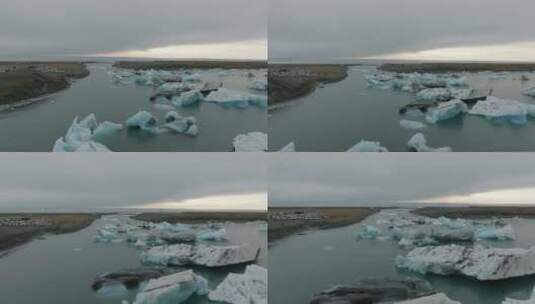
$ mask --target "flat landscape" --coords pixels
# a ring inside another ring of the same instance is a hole
[[[470,63],[452,62],[436,62],[434,63],[387,63],[379,66],[379,70],[391,72],[406,73],[416,72],[425,73],[456,72],[479,72],[483,71],[500,72],[510,72],[514,71],[527,72],[535,70],[535,63],[497,63],[475,62]]]
[[[189,61],[172,60],[174,61],[119,61],[114,64],[114,67],[137,70],[146,70],[150,69],[165,70],[194,69],[256,69],[267,68],[267,61],[225,61],[221,60]]]
[[[501,207],[503,206],[496,207],[429,207],[416,209],[412,212],[418,215],[426,216],[435,218],[443,216],[449,218],[477,219],[480,218],[505,217],[535,218],[535,207],[517,207],[513,206]]]
[[[266,212],[194,212],[168,213],[162,212],[160,213],[143,213],[133,216],[132,219],[156,223],[165,222],[174,224],[177,223],[199,223],[212,221],[213,222],[231,221],[233,222],[266,221]]]

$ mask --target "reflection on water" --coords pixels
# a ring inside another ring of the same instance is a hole
[[[77,81],[67,90],[54,95],[48,100],[15,111],[0,113],[0,151],[51,151],[55,141],[66,133],[75,116],[83,117],[94,112],[100,122],[107,120],[123,124],[126,119],[141,110],[146,110],[154,114],[162,123],[165,114],[168,110],[155,107],[149,100],[153,90],[149,87],[127,86],[115,86],[107,72],[111,65],[105,64],[90,65],[91,74],[87,77]],[[200,133],[197,137],[168,133],[156,135],[138,131],[124,131],[106,138],[101,141],[113,151],[232,151],[232,140],[236,135],[253,131],[267,132],[266,110],[255,107],[241,109],[223,108],[215,104],[202,103],[197,106],[177,110],[184,116],[196,116]],[[250,81],[247,77],[248,70],[227,73],[221,78],[217,69],[203,72],[207,79],[217,79],[223,82],[226,88],[247,92]],[[263,76],[265,70],[252,70],[258,76]]]
[[[397,113],[402,105],[415,101],[414,94],[369,88],[363,75],[374,72],[375,67],[366,67],[364,72],[362,68],[350,68],[348,77],[343,81],[327,85],[285,107],[272,111],[269,120],[269,140],[270,150],[277,150],[293,140],[297,151],[345,151],[362,139],[380,142],[391,151],[407,151],[407,141],[416,132],[400,128],[399,121],[404,118]],[[454,151],[535,151],[535,142],[532,135],[535,131],[535,120],[530,120],[526,126],[519,127],[493,124],[484,118],[467,115],[429,126],[422,131],[431,147],[451,146]],[[535,99],[521,94],[524,89],[535,86],[535,73],[509,73],[506,78],[493,79],[486,73],[467,73],[468,82],[477,91],[476,95],[486,95],[491,87],[496,97],[511,99],[529,103],[535,103]],[[529,75],[530,81],[519,80],[521,74]]]
[[[529,276],[492,282],[481,282],[474,279],[457,276],[421,275],[406,271],[395,269],[395,256],[408,252],[389,240],[356,240],[356,232],[363,225],[370,224],[375,225],[378,217],[374,215],[359,224],[334,229],[311,231],[303,235],[295,235],[272,244],[269,250],[270,259],[269,276],[269,299],[271,303],[308,303],[313,294],[337,285],[350,284],[360,279],[373,278],[404,278],[412,276],[428,280],[434,288],[445,293],[451,298],[466,304],[500,304],[506,296],[521,299],[528,298],[535,284],[535,276]],[[514,219],[512,223],[517,237],[516,241],[482,242],[488,245],[498,247],[517,247],[528,248],[535,245],[535,220],[521,219]]]
[[[41,303],[114,304],[120,303],[124,299],[130,302],[135,298],[136,290],[130,291],[126,294],[111,296],[100,295],[91,289],[91,283],[97,274],[128,268],[136,268],[141,266],[139,258],[140,250],[125,243],[95,243],[93,239],[99,229],[112,222],[112,216],[108,216],[96,221],[88,228],[71,234],[51,235],[42,240],[35,240],[19,248],[10,254],[0,259],[0,303],[27,304]],[[230,243],[255,242],[262,244],[262,251],[256,263],[267,268],[266,234],[258,231],[258,224],[236,224],[225,224]],[[230,272],[242,273],[246,266],[230,266],[221,268],[210,269],[198,267],[193,269],[208,280],[210,288],[215,288],[226,276]],[[208,303],[207,297],[195,297],[185,302],[193,304]],[[177,270],[184,270],[192,268],[182,268]]]

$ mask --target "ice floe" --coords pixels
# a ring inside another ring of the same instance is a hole
[[[532,87],[527,89],[522,92],[523,94],[528,96],[535,97],[535,87]]]
[[[56,140],[53,147],[53,152],[108,152],[110,151],[105,145],[100,143],[95,140],[107,134],[122,130],[122,125],[106,121],[99,124],[94,114],[90,114],[80,121],[78,121],[78,117],[75,118],[67,131],[66,135]]]
[[[448,101],[452,99],[452,94],[450,90],[446,88],[428,88],[430,89],[426,89],[419,91],[416,95],[416,99],[420,101]]]
[[[206,295],[208,292],[208,281],[201,276],[196,274],[191,270],[184,271],[155,279],[151,279],[137,295],[133,303],[134,304],[175,304],[182,303],[195,294],[200,295]]]
[[[461,302],[454,301],[447,297],[447,295],[443,293],[437,293],[432,295],[431,295],[409,300],[407,300],[399,302],[394,302],[394,304],[461,304]]]
[[[400,126],[408,130],[417,130],[422,129],[427,127],[428,126],[424,123],[417,121],[403,119],[401,120],[400,121]]]
[[[441,103],[434,107],[429,108],[426,114],[426,121],[433,124],[439,121],[447,120],[458,116],[468,111],[466,104],[460,100],[456,99]]]
[[[197,104],[203,100],[204,100],[204,95],[199,91],[195,90],[190,92],[186,92],[177,96],[173,96],[171,100],[171,103],[176,107],[182,107],[191,106]]]
[[[375,142],[371,141],[362,140],[346,151],[347,152],[388,152],[387,148],[382,146],[379,142]]]
[[[226,107],[245,108],[249,107],[251,105],[263,108],[267,107],[267,96],[263,95],[248,94],[224,88],[220,88],[215,91],[213,91],[204,98],[205,102],[212,102]]]
[[[198,133],[198,128],[196,124],[196,118],[192,116],[184,117],[180,115],[175,111],[171,111],[165,114],[165,118],[166,124],[163,125],[163,127],[169,129],[178,133],[186,134],[192,136],[196,136]]]
[[[256,80],[250,83],[249,88],[253,90],[262,91],[266,91],[268,87],[268,83],[266,79],[262,79],[260,80]]]
[[[451,152],[451,147],[432,148],[428,146],[427,147],[427,142],[425,136],[421,133],[417,133],[411,137],[407,144],[410,150],[412,150],[418,152]]]
[[[141,262],[167,266],[174,266],[193,265],[210,267],[214,267],[239,264],[255,261],[261,248],[249,244],[220,246],[214,246],[202,244],[197,245],[183,244],[165,245],[153,247],[141,254]]]
[[[517,125],[523,125],[527,123],[527,116],[533,116],[535,113],[535,105],[527,104],[512,100],[501,99],[490,95],[486,100],[478,101],[468,112],[469,114],[483,116],[495,122],[508,122]]]
[[[208,298],[212,301],[216,301],[234,304],[267,304],[268,282],[268,274],[267,269],[257,265],[248,265],[243,274],[231,273],[212,291],[208,294]]]
[[[449,245],[418,247],[409,252],[406,256],[398,256],[396,260],[397,267],[403,268],[423,274],[430,273],[445,275],[459,274],[475,278],[479,280],[497,280],[530,275],[535,273],[535,246],[529,249],[517,248],[489,248],[478,245],[471,247],[451,244]]]
[[[146,111],[141,111],[127,119],[126,124],[127,128],[135,128],[144,130],[149,131],[154,131],[158,122],[155,116],[150,113]]]
[[[289,143],[280,149],[279,152],[296,152],[295,145],[295,143],[293,142],[291,142]]]
[[[267,151],[268,147],[268,141],[267,134],[262,132],[254,131],[256,132],[250,132],[246,134],[240,134],[236,136],[233,140],[233,146],[235,152],[258,152]]]

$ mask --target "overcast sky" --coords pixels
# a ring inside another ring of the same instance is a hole
[[[531,153],[386,153],[281,153],[277,154],[271,153],[269,164],[269,206],[318,206],[339,205],[355,206],[362,205],[407,202],[495,204],[535,204],[535,154]]]
[[[331,0],[270,0],[269,13],[269,58],[311,59],[341,57],[370,57],[404,59],[450,60],[535,60],[535,36],[533,32],[535,25],[535,2],[528,0],[447,0]]]
[[[0,178],[0,211],[27,210],[93,210],[98,208],[141,207],[165,207],[170,208],[207,209],[266,209],[266,169],[263,155],[243,153],[238,154],[228,153],[141,153],[97,154],[5,153],[0,156],[0,167],[2,171]]]
[[[42,0],[22,0],[6,3],[0,11],[0,59],[19,57],[49,56],[110,54],[120,56],[140,55],[149,56],[200,58],[216,58],[265,59],[267,55],[267,0],[197,0],[193,1],[175,0],[90,0],[47,0],[45,5]]]

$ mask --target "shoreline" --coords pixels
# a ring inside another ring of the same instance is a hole
[[[90,73],[85,63],[79,62],[0,62],[0,110],[3,111],[12,107],[19,108],[43,100],[48,96],[59,92],[68,89],[75,80],[87,77]]]
[[[168,222],[172,224],[179,223],[183,223],[192,224],[208,222],[224,222],[229,221],[238,223],[256,221],[267,221],[267,213],[262,211],[257,212],[253,211],[246,211],[242,212],[180,212],[174,213],[160,212],[152,213],[146,212],[131,216],[132,219],[154,223]]]
[[[268,74],[269,89],[268,94],[269,106],[273,108],[275,105],[279,105],[308,95],[315,91],[319,85],[339,82],[347,78],[348,74],[348,65],[338,64],[270,64]]]
[[[491,63],[475,62],[471,63],[449,62],[429,62],[427,63],[389,63],[381,64],[377,69],[382,71],[402,73],[411,73],[415,72],[422,73],[437,73],[460,72],[482,72],[486,71],[497,72],[530,72],[535,71],[535,63]]]
[[[292,235],[300,233],[310,229],[326,229],[337,228],[359,223],[368,217],[385,208],[375,207],[275,207],[269,209],[268,232],[268,241],[269,243],[283,239]]]
[[[0,257],[5,253],[16,247],[23,245],[45,234],[63,234],[75,232],[88,227],[97,219],[102,215],[100,214],[65,213],[63,214],[44,214],[32,213],[28,214],[22,213],[6,213],[0,215]],[[11,225],[6,223],[9,221],[14,223]]]
[[[471,219],[476,219],[498,217],[504,217],[509,218],[513,217],[530,218],[535,218],[535,207],[521,207],[517,206],[513,207],[495,206],[487,206],[483,207],[424,207],[412,210],[411,212],[415,214],[435,218],[441,217]]]
[[[155,60],[149,61],[126,61],[116,61],[113,65],[114,68],[120,68],[136,70],[146,70],[151,69],[168,70],[191,69],[262,69],[268,67],[267,61],[237,61],[199,60],[192,61],[182,60],[175,60],[159,61]]]

